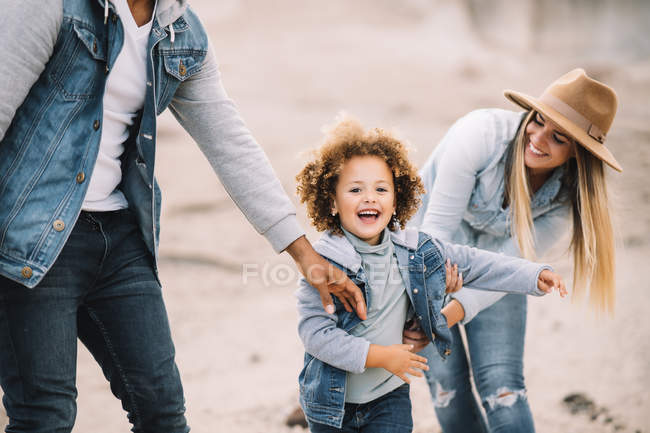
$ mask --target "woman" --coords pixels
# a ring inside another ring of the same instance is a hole
[[[616,113],[617,97],[611,88],[587,76],[584,70],[576,69],[563,76],[548,87],[539,99],[507,90],[504,96],[527,111],[522,113],[493,109],[475,111],[457,121],[437,147],[421,171],[427,193],[423,198],[423,205],[415,220],[422,230],[440,238],[502,253],[533,259],[542,255],[560,239],[572,219],[573,227],[571,243],[574,266],[574,295],[584,295],[588,286],[590,303],[599,311],[611,311],[614,305],[615,285],[615,265],[613,233],[608,207],[604,163],[619,171],[623,170],[603,143]],[[454,294],[454,300],[446,307],[458,310],[463,319],[468,344],[467,350],[462,343],[458,327],[452,328],[455,338],[452,354],[444,364],[425,353],[431,367],[427,374],[437,417],[445,433],[463,432],[533,432],[534,425],[526,397],[522,364],[527,305],[525,296],[475,292],[470,303],[467,289]],[[468,354],[476,385],[487,416],[487,424],[470,389]],[[415,335],[406,330],[405,340]],[[481,309],[490,304],[495,304],[478,314]]]

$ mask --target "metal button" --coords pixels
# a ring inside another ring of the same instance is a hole
[[[108,74],[109,72],[109,68],[107,64],[105,67],[105,74]]]
[[[98,130],[100,126],[100,122],[99,120],[95,120],[93,123],[93,126],[94,130]]]
[[[98,49],[97,42],[95,39],[93,42],[93,52],[96,53],[97,53]]]
[[[54,230],[58,231],[59,232],[63,231],[65,229],[65,225],[64,221],[58,219],[54,221],[53,226]]]
[[[451,349],[446,349],[444,353],[447,357],[448,356],[452,353]]]
[[[186,68],[181,59],[179,62],[179,73],[181,76],[185,76],[187,71],[186,72]]]
[[[423,265],[423,270],[425,273],[427,269],[426,265]]]
[[[411,255],[410,258],[412,261],[414,259],[414,255]]]
[[[117,15],[115,14],[114,13],[111,17],[111,21],[114,23],[118,22],[117,21]]]
[[[84,172],[79,172],[76,176],[76,182],[80,184],[84,182],[85,178],[85,176]]]
[[[28,279],[32,277],[33,273],[32,269],[30,267],[26,266],[21,270],[21,273],[23,277]]]
[[[416,287],[414,290],[413,288],[413,293],[416,294],[418,294],[419,291]]]

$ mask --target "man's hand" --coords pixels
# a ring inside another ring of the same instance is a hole
[[[300,271],[308,282],[319,291],[325,312],[332,315],[335,311],[331,295],[335,295],[341,302],[348,312],[355,310],[361,320],[366,320],[366,305],[361,291],[347,276],[344,272],[326,260],[317,253],[306,238],[302,236],[292,243],[286,250],[294,260]]]
[[[426,347],[430,342],[429,338],[427,336],[421,328],[418,321],[416,319],[412,319],[405,323],[403,334],[403,344],[413,346],[413,352],[417,353]]]

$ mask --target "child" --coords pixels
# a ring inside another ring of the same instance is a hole
[[[306,204],[309,217],[318,231],[327,231],[315,245],[317,251],[344,271],[363,290],[368,309],[367,320],[362,321],[335,298],[335,314],[327,314],[323,309],[319,293],[303,279],[297,292],[300,319],[298,329],[306,351],[303,369],[299,378],[301,404],[312,432],[411,432],[412,424],[408,374],[422,377],[422,370],[427,370],[426,359],[411,352],[412,346],[401,344],[404,325],[411,316],[415,318],[443,358],[449,355],[450,333],[447,327],[452,325],[442,311],[446,282],[446,258],[458,265],[459,277],[475,288],[525,294],[542,295],[557,287],[562,296],[566,293],[562,279],[547,266],[436,240],[425,234],[403,229],[408,219],[416,212],[423,187],[402,143],[381,129],[365,131],[357,121],[345,118],[328,133],[315,161],[308,163],[297,177],[300,200]]]

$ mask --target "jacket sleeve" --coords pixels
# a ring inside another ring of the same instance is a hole
[[[265,236],[277,252],[284,250],[289,244],[304,234],[296,219],[296,211],[270,164],[266,155],[244,123],[233,102],[228,96],[221,82],[216,60],[210,46],[201,70],[180,85],[175,94],[169,107],[173,114],[183,127],[194,139],[208,160],[230,196],[256,230]]]
[[[458,269],[463,275],[463,283],[476,289],[540,296],[546,294],[537,288],[538,275],[545,269],[553,269],[548,265],[543,265],[519,258],[504,255],[462,245],[453,244],[438,240],[433,240],[439,248],[444,258],[449,258],[452,263],[458,264]]]
[[[540,216],[534,220],[535,234],[535,249],[538,257],[543,257],[557,241],[563,238],[569,230],[569,206],[560,206],[545,214]],[[472,320],[478,313],[492,305],[502,298],[506,293],[491,292],[479,290],[475,290],[470,287],[465,287],[461,290],[452,294],[452,298],[457,299],[462,305],[466,314],[460,323],[465,324]],[[515,241],[511,236],[504,239],[501,245],[500,251],[504,256],[519,257],[520,253]]]
[[[62,0],[0,0],[0,73],[0,132],[0,141],[2,140],[13,119],[16,111],[23,102],[29,91],[43,71],[52,54],[60,27],[63,14]]]
[[[337,327],[337,314],[326,314],[323,308],[318,291],[301,278],[296,294],[298,301],[298,307],[299,317],[298,332],[307,353],[324,362],[337,368],[354,373],[361,373],[365,371],[365,365],[370,344],[366,339],[354,336]]]
[[[429,192],[428,203],[419,229],[437,238],[450,241],[458,229],[469,202],[478,174],[492,161],[496,146],[495,134],[494,129],[491,125],[491,114],[484,110],[479,110],[470,113],[457,121],[449,130],[438,145],[431,158],[422,170],[436,170],[435,180]],[[427,172],[422,175],[427,177]]]

